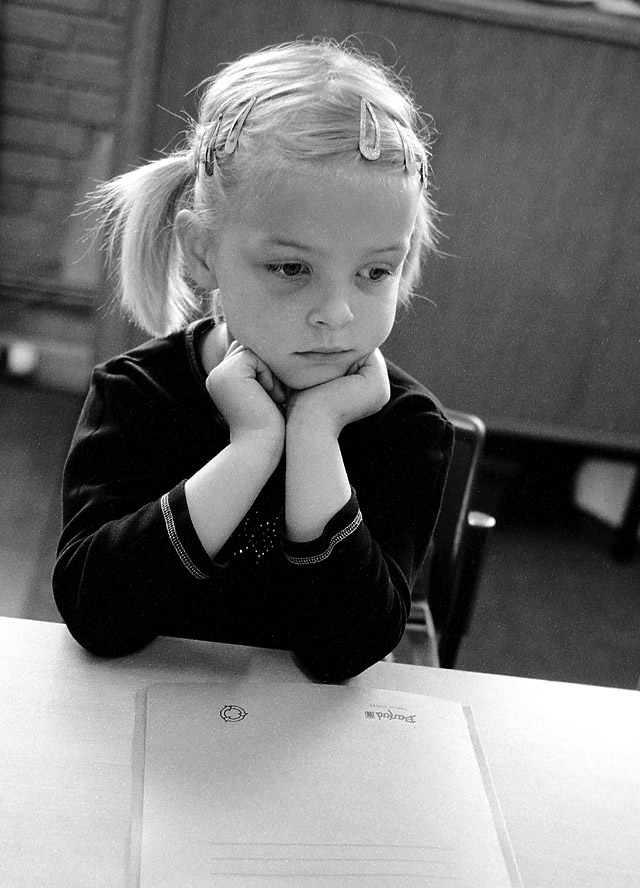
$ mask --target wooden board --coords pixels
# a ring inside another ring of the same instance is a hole
[[[439,136],[435,147],[434,168],[445,256],[429,262],[420,293],[413,310],[399,321],[386,352],[427,384],[450,406],[480,414],[492,429],[640,449],[640,301],[640,263],[636,243],[640,226],[640,101],[640,50],[631,40],[585,39],[554,21],[555,31],[499,24],[497,4],[490,21],[447,13],[447,3],[393,4],[320,0],[312,5],[291,0],[240,0],[234,4],[169,0],[153,144],[159,149],[169,145],[182,125],[172,114],[193,110],[192,88],[224,62],[267,44],[301,36],[327,35],[339,39],[351,35],[411,77],[420,105],[435,118]],[[464,4],[450,4],[458,14]]]

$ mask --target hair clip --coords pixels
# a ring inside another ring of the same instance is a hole
[[[247,118],[256,101],[255,96],[248,101],[244,109],[240,111],[231,125],[224,147],[224,152],[229,155],[234,153],[237,146],[239,137],[242,129]]]
[[[415,175],[418,169],[415,153],[406,140],[403,135],[400,122],[394,118],[393,120],[397,130],[402,147],[405,171],[410,175]]]
[[[380,140],[380,127],[376,116],[370,103],[365,99],[361,97],[360,106],[360,127],[358,148],[362,156],[369,161],[374,161],[378,159],[381,153]],[[368,146],[366,138],[367,134],[367,112],[370,117],[374,128],[374,141],[372,146]]]
[[[423,153],[420,154],[420,158],[418,159],[414,150],[403,136],[400,122],[394,118],[394,120],[399,136],[403,151],[404,167],[405,171],[411,176],[418,174],[423,188],[427,183],[427,162]]]
[[[217,119],[206,145],[202,159],[206,175],[212,177],[214,173],[216,158],[216,143],[224,114],[220,114]],[[203,134],[203,145],[206,137]]]

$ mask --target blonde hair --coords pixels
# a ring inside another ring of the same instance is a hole
[[[365,99],[373,108],[379,127],[380,156],[373,162],[387,168],[406,168],[407,157],[415,159],[423,181],[418,215],[402,277],[399,301],[407,303],[419,279],[423,254],[435,248],[435,208],[430,196],[427,177],[431,132],[407,89],[394,72],[353,47],[328,40],[287,42],[240,58],[201,85],[198,120],[192,122],[183,145],[168,156],[146,164],[99,186],[92,201],[99,208],[109,260],[115,273],[120,301],[130,317],[152,335],[166,335],[202,313],[202,300],[185,273],[183,257],[174,221],[180,209],[189,208],[201,214],[212,231],[223,222],[228,207],[251,193],[251,183],[275,169],[295,163],[339,162],[366,163],[359,149],[361,100]],[[221,150],[239,117],[253,99],[234,152]]]

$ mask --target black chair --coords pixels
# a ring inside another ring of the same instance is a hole
[[[433,657],[424,657],[428,645],[433,643],[433,625],[435,630],[439,663],[444,668],[454,668],[461,642],[469,627],[477,594],[483,555],[489,530],[495,525],[494,517],[469,509],[485,437],[485,425],[477,417],[447,409],[447,415],[455,427],[454,446],[440,511],[433,538],[421,576],[414,590],[411,610],[404,638],[394,654],[394,660],[416,664],[433,662]]]

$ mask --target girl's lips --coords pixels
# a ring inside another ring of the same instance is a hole
[[[316,350],[312,350],[296,352],[297,355],[310,360],[325,363],[329,363],[353,354],[352,350],[338,349],[333,350],[321,349]]]
[[[350,353],[353,349],[323,347],[315,349],[303,350],[295,353],[304,355],[311,354],[345,354]]]

